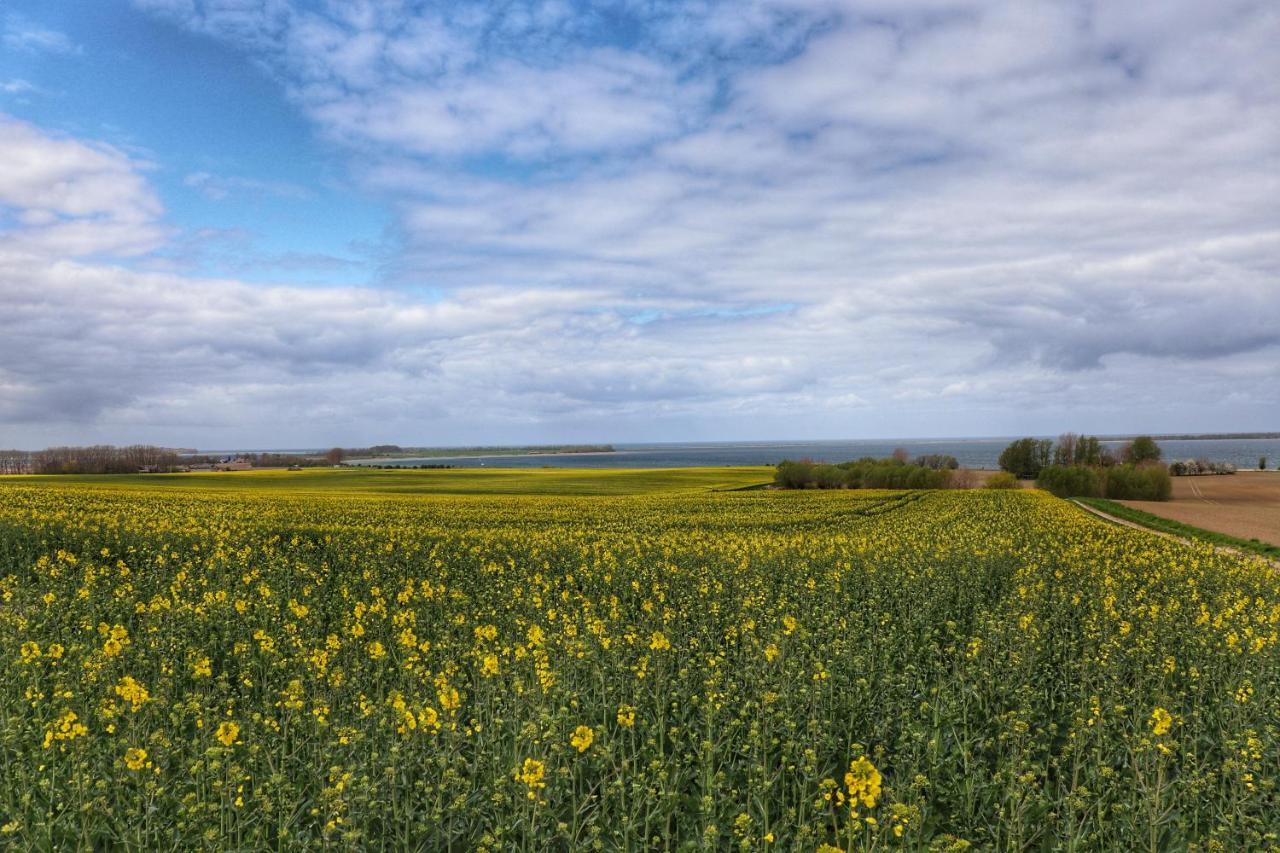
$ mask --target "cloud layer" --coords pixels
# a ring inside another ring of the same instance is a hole
[[[144,163],[95,141],[62,137],[18,121],[0,121],[0,161],[25,164],[0,175],[0,308],[23,318],[21,333],[0,343],[0,434],[28,442],[41,430],[120,432],[163,441],[194,433],[270,442],[487,439],[997,433],[1026,429],[1257,428],[1280,415],[1280,20],[1275,4],[1171,2],[1156,17],[1138,4],[1082,2],[889,2],[621,3],[607,13],[570,3],[452,4],[442,13],[405,2],[316,4],[135,0],[140,11],[225,43],[268,70],[320,136],[342,153],[359,187],[397,212],[399,250],[370,288],[265,287],[144,272],[146,256],[172,240]],[[186,182],[213,199],[235,192],[306,193],[306,188],[194,172]]]

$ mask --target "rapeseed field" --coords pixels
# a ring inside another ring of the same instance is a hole
[[[341,495],[75,487],[48,489],[28,482],[0,487],[0,843],[15,848],[254,849],[1107,850],[1276,848],[1280,819],[1280,580],[1265,563],[1187,547],[1106,524],[1042,492],[741,492],[614,497]]]

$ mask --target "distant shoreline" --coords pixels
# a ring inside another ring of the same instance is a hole
[[[433,459],[475,459],[520,456],[585,455],[604,455],[618,452],[612,445],[567,445],[563,446],[549,446],[444,448],[406,448],[399,452],[369,456],[351,457],[343,461],[348,464],[374,463],[396,461],[411,461]]]
[[[1273,440],[1280,439],[1280,432],[1251,432],[1249,433],[1214,433],[1192,434],[1151,434],[1151,438],[1156,441],[1181,441],[1214,440],[1218,441],[1233,440]],[[1103,441],[1122,441],[1137,437],[1136,435],[1099,437]]]

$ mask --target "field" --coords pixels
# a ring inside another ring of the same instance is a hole
[[[306,469],[299,471],[271,469],[224,473],[206,472],[178,474],[47,476],[13,476],[0,478],[0,483],[19,484],[25,482],[45,488],[67,488],[181,490],[252,492],[396,494],[491,494],[617,495],[752,488],[772,482],[773,468],[763,467],[681,468],[666,469],[369,469],[350,467],[338,469]]]
[[[1175,477],[1173,499],[1168,502],[1126,501],[1121,503],[1149,513],[1196,527],[1215,531],[1246,540],[1254,539],[1280,546],[1280,472],[1246,472],[1233,475]]]
[[[267,477],[160,484],[155,477],[105,487],[0,477],[0,844],[21,848],[266,849],[840,849],[1277,849],[1280,820],[1280,578],[1266,565],[1112,526],[1042,492],[795,492],[707,490],[739,482],[720,472],[649,482],[650,493],[608,496],[388,494],[395,479],[344,490],[320,471],[307,492],[263,485]],[[424,490],[442,472],[403,472]],[[558,488],[522,471],[527,491]]]

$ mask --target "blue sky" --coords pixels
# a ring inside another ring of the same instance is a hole
[[[199,446],[648,440],[1275,429],[1280,404],[1280,11],[1266,2],[1169,2],[1156,17],[1141,3],[1082,0],[798,0],[451,3],[267,0],[103,0],[95,3],[0,0],[0,163],[0,309],[15,322],[0,344],[0,445],[148,441]]]
[[[317,140],[306,120],[291,108],[276,79],[235,46],[177,28],[115,0],[89,4],[33,2],[6,3],[6,29],[56,33],[66,39],[66,49],[34,49],[9,46],[0,57],[0,79],[25,81],[38,89],[13,93],[3,104],[10,115],[73,135],[107,142],[150,163],[148,177],[165,203],[167,223],[186,233],[164,252],[193,272],[208,275],[231,274],[251,280],[367,283],[373,280],[391,219],[382,203],[362,196],[347,180],[340,156]],[[259,266],[244,260],[245,253],[260,257]]]

